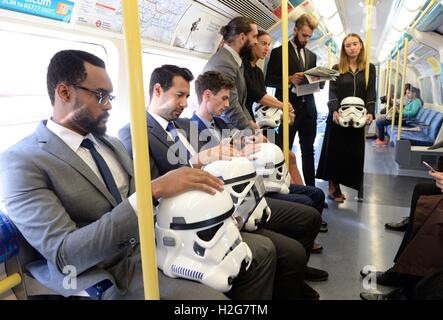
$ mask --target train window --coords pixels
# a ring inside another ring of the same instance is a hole
[[[163,52],[148,52],[144,51],[142,56],[143,58],[143,69],[145,92],[146,102],[148,105],[149,97],[149,89],[150,75],[154,69],[165,64],[171,64],[188,68],[192,73],[194,77],[194,81],[191,82],[190,95],[188,102],[188,107],[184,111],[181,117],[190,118],[195,110],[197,109],[198,103],[197,97],[195,93],[195,88],[194,84],[195,80],[202,72],[207,61],[199,58],[193,58],[182,55],[167,55]]]
[[[95,44],[71,41],[42,36],[5,31],[0,30],[0,42],[3,46],[0,55],[0,136],[9,138],[0,140],[0,152],[32,132],[35,128],[38,122],[49,117],[53,113],[46,87],[46,71],[51,57],[57,52],[64,49],[75,49],[87,51],[98,56],[107,62],[107,56],[105,48]]]
[[[425,103],[434,103],[434,101],[432,91],[432,86],[431,79],[430,77],[426,77],[422,79],[422,88],[423,90],[422,95],[422,99],[423,99]]]

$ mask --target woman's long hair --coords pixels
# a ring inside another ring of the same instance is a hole
[[[349,59],[346,53],[345,46],[345,42],[348,38],[353,37],[357,38],[359,41],[362,47],[359,55],[357,59],[358,70],[365,70],[366,64],[366,59],[364,43],[359,35],[354,33],[349,33],[343,40],[341,48],[339,67],[339,71],[342,75],[343,74],[348,72],[350,67]]]

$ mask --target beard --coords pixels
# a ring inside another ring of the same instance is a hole
[[[295,34],[293,40],[297,47],[300,48],[305,48],[305,45],[300,43],[300,42],[298,38],[298,34]]]
[[[247,61],[251,61],[252,59],[252,47],[249,40],[247,40],[247,41],[243,47],[241,49],[239,54],[241,58]]]
[[[90,134],[101,136],[105,134],[107,129],[106,124],[101,124],[105,118],[109,117],[109,113],[105,112],[101,115],[98,118],[94,119],[89,111],[86,107],[82,107],[78,108],[73,116],[72,121],[74,125],[83,131],[87,133],[92,133]]]

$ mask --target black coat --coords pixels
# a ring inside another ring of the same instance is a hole
[[[320,158],[316,177],[325,180],[330,180],[360,191],[363,181],[364,162],[365,148],[365,127],[358,129],[351,126],[347,128],[342,127],[333,122],[333,112],[338,110],[341,102],[344,98],[352,96],[358,97],[364,100],[368,113],[374,114],[374,110],[376,95],[376,72],[374,64],[370,64],[370,72],[368,84],[366,87],[365,74],[365,70],[357,71],[356,73],[348,72],[339,76],[335,82],[331,80],[330,85],[328,106],[330,110],[329,114]],[[338,70],[337,64],[334,69]]]

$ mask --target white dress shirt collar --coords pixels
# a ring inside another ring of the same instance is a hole
[[[89,133],[88,135],[84,136],[67,128],[62,126],[51,119],[47,120],[47,128],[57,136],[70,148],[75,152],[79,149],[81,144],[83,140],[87,138],[91,140],[95,145],[99,145],[93,135]]]
[[[153,112],[149,111],[148,112],[158,123],[163,129],[163,130],[167,132],[167,130],[166,130],[169,123],[169,121],[158,115]]]
[[[224,48],[229,51],[237,63],[239,67],[242,65],[242,60],[239,54],[233,48],[226,44],[224,44]]]

